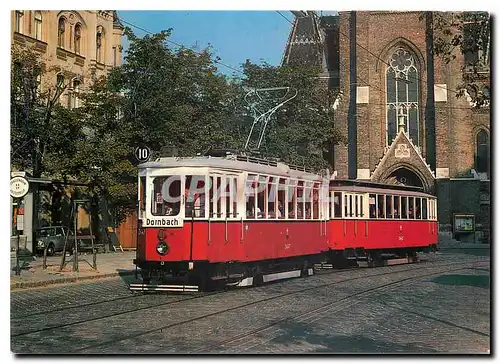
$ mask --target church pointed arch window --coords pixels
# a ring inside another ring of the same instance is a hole
[[[397,134],[398,122],[398,114],[403,113],[405,121],[405,130],[409,135],[415,145],[420,145],[420,139],[419,90],[418,84],[419,76],[415,58],[408,50],[400,47],[393,52],[388,62],[388,66],[386,69],[386,132],[387,144],[391,144]]]

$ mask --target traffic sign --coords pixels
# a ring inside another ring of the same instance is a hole
[[[10,193],[13,198],[21,198],[25,196],[28,192],[29,190],[29,183],[26,179],[26,178],[20,176],[16,176],[11,179],[10,184]]]
[[[140,162],[145,162],[150,159],[151,152],[150,148],[146,146],[140,146],[135,149],[135,154],[134,152],[136,159]]]

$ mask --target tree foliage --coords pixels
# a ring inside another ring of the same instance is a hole
[[[37,54],[30,49],[14,47],[11,52],[12,59],[11,70],[11,164],[16,168],[30,171],[35,178],[44,175],[51,175],[56,171],[64,174],[60,167],[52,163],[59,155],[69,159],[74,155],[75,151],[74,145],[71,141],[78,135],[78,121],[71,117],[71,113],[59,104],[60,96],[68,86],[67,80],[57,83],[41,85],[42,76],[47,75],[55,78],[58,71],[62,76],[67,75],[66,71],[47,67]]]
[[[433,18],[434,36],[434,53],[448,63],[457,58],[457,53],[463,54],[464,59],[463,70],[463,81],[457,88],[457,97],[464,96],[466,90],[473,102],[478,107],[489,104],[490,99],[489,84],[489,78],[491,46],[491,17],[489,13],[485,12],[474,12],[444,13],[435,12]]]

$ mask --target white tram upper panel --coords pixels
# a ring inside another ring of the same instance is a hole
[[[323,177],[318,174],[308,172],[293,168],[286,164],[280,162],[268,161],[261,159],[249,157],[233,155],[222,157],[203,156],[189,157],[163,157],[153,161],[143,163],[138,166],[139,170],[139,174],[144,176],[148,169],[148,175],[154,175],[171,174],[173,169],[178,169],[178,174],[189,174],[191,169],[196,169],[198,174],[201,168],[208,168],[207,172],[214,172],[218,171],[223,172],[240,173],[244,172],[267,175],[272,175],[295,179],[314,181],[322,181]]]

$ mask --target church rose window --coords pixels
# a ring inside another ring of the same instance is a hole
[[[400,110],[405,117],[405,129],[415,145],[419,145],[419,125],[418,78],[418,72],[414,58],[412,54],[403,48],[397,48],[389,60],[389,65],[386,72],[386,92],[387,96],[386,100],[387,110],[387,143],[391,144],[397,133],[398,117]]]

